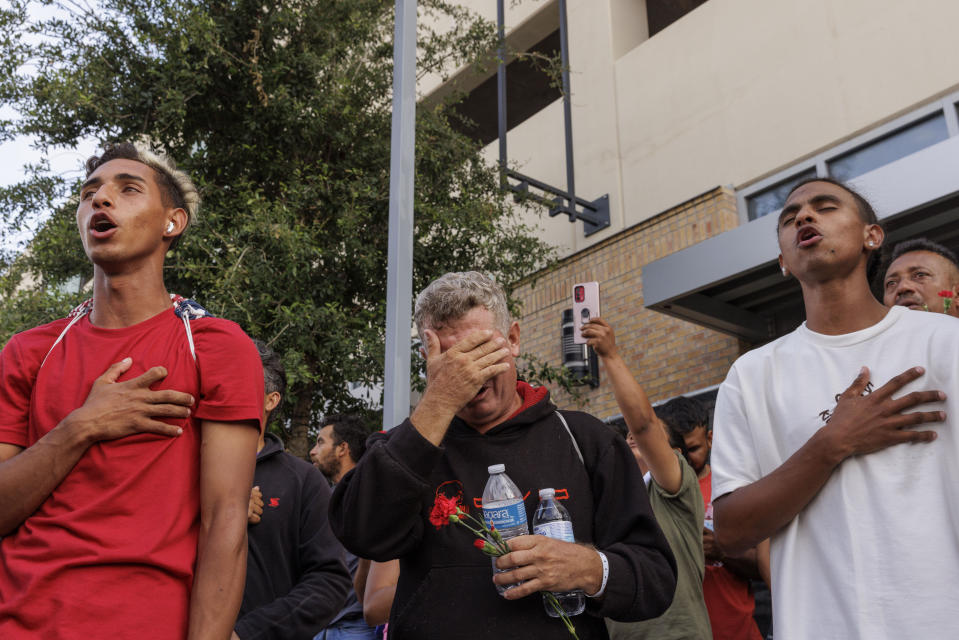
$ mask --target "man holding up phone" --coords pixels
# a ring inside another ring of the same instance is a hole
[[[666,536],[677,562],[677,587],[673,602],[664,614],[654,619],[635,623],[607,622],[612,640],[712,640],[713,636],[704,599],[703,586],[705,567],[701,529],[704,518],[704,507],[696,474],[683,455],[685,446],[681,438],[676,438],[653,408],[642,386],[636,381],[618,350],[613,327],[600,317],[594,317],[582,327],[582,334],[602,360],[618,406],[628,427],[627,441],[646,480],[649,499],[658,522]]]

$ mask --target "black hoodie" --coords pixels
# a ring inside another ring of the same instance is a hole
[[[257,455],[254,483],[262,492],[264,505],[261,522],[248,525],[248,559],[245,591],[235,631],[241,639],[310,640],[329,623],[342,607],[352,583],[342,559],[343,549],[330,530],[327,515],[330,493],[329,484],[320,472],[308,463],[285,452],[281,440],[267,432],[264,447]]]
[[[609,578],[604,597],[587,601],[587,613],[573,618],[580,640],[607,638],[603,616],[628,621],[657,617],[669,606],[675,589],[676,567],[670,549],[654,518],[640,472],[625,441],[599,421],[585,413],[562,411],[586,460],[581,461],[549,398],[545,393],[538,402],[482,435],[455,418],[439,448],[422,437],[408,420],[387,433],[372,436],[362,461],[335,486],[329,514],[334,532],[352,553],[377,560],[401,558],[401,572],[390,618],[390,639],[397,640],[507,638],[568,640],[569,636],[560,620],[547,617],[539,594],[511,602],[497,595],[492,583],[491,560],[472,546],[473,534],[457,524],[436,529],[427,519],[438,493],[460,497],[471,513],[481,518],[481,496],[492,464],[505,463],[506,472],[524,493],[528,522],[532,522],[540,488],[554,487],[572,516],[576,541],[593,544],[609,557]]]

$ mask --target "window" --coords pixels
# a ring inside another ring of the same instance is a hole
[[[859,147],[827,162],[829,176],[841,181],[847,181],[920,150],[947,139],[949,135],[944,114],[939,112],[883,137]]]
[[[800,181],[816,177],[829,177],[842,182],[853,181],[875,170],[959,135],[959,94],[955,93],[918,108],[913,112],[876,127],[872,130],[817,154],[780,172],[744,188],[737,193],[740,216],[751,221],[781,210],[788,192]]]
[[[754,194],[746,198],[748,216],[748,220],[754,220],[782,209],[787,196],[794,186],[802,181],[817,177],[816,167],[812,167],[807,170],[792,176],[787,179]]]

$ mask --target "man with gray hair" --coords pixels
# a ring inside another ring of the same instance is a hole
[[[448,273],[430,284],[416,299],[415,323],[425,346],[427,384],[423,397],[409,419],[387,433],[371,436],[364,459],[335,486],[330,515],[334,532],[353,553],[379,561],[399,558],[401,568],[389,625],[392,640],[446,638],[454,628],[457,638],[518,637],[567,638],[566,627],[547,616],[537,592],[582,590],[588,597],[587,614],[573,619],[580,639],[608,638],[603,618],[638,620],[659,616],[672,600],[676,576],[675,561],[651,511],[641,476],[625,443],[596,419],[584,413],[560,411],[550,402],[548,390],[518,381],[515,360],[519,355],[520,324],[510,319],[503,290],[483,273]],[[502,463],[523,494],[529,522],[533,517],[538,489],[553,487],[571,515],[577,544],[535,535],[510,539],[511,552],[495,561],[504,572],[493,576],[488,558],[470,547],[473,537],[462,527],[431,527],[430,514],[438,496],[455,499],[462,510],[479,518],[488,466]],[[510,587],[499,597],[493,584]]]
[[[165,256],[196,215],[199,199],[194,183],[167,158],[141,146],[125,143],[107,146],[103,154],[88,159],[86,179],[80,189],[76,220],[83,247],[93,266],[93,297],[65,318],[14,335],[0,354],[0,567],[0,637],[9,640],[56,637],[63,640],[107,637],[121,639],[230,638],[243,593],[246,558],[246,519],[264,398],[262,369],[256,347],[235,323],[213,317],[195,302],[167,293],[163,279]]]

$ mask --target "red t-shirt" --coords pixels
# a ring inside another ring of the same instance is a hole
[[[120,329],[97,328],[85,316],[72,326],[41,367],[41,363],[68,320],[59,320],[14,336],[0,354],[0,441],[28,448],[84,402],[95,380],[111,365],[129,356],[134,364],[119,380],[128,380],[159,364],[169,373],[152,388],[189,392],[197,399],[190,418],[175,421],[184,431],[179,437],[139,434],[93,444],[43,504],[12,534],[0,541],[0,638],[88,639],[93,638],[182,639],[186,634],[199,527],[200,421],[260,421],[264,397],[262,368],[256,347],[235,323],[207,316],[190,321],[197,358],[192,357],[184,325],[171,308],[137,325]]]
[[[714,640],[763,640],[753,617],[755,601],[748,582],[740,578],[723,566],[711,565],[707,563],[703,587],[703,592],[713,634]],[[711,474],[706,474],[699,482],[707,513],[711,511]]]

